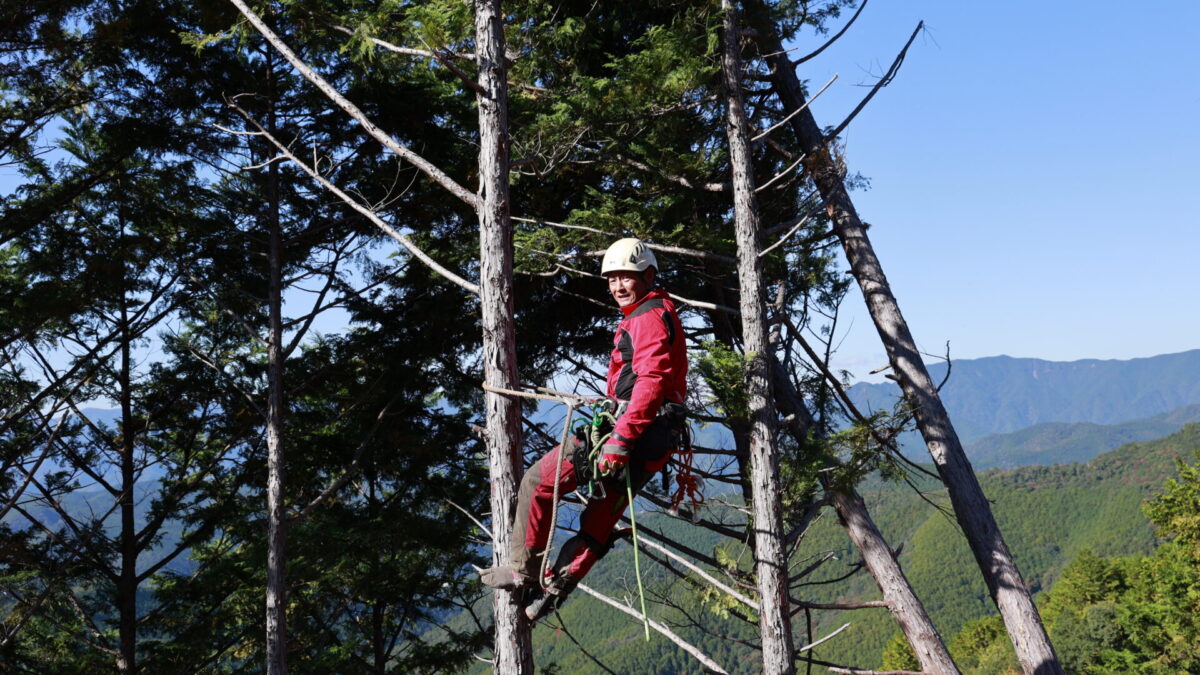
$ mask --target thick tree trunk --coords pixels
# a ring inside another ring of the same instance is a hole
[[[802,144],[807,167],[827,207],[848,260],[907,401],[914,406],[917,424],[942,478],[948,489],[954,510],[1007,629],[1024,672],[1042,675],[1063,672],[1029,593],[1015,565],[955,431],[922,360],[862,223],[846,190],[839,169],[809,108],[792,117],[790,124]],[[772,70],[772,82],[785,113],[799,110],[805,103],[803,89],[775,33],[765,21],[759,21],[760,46]],[[759,2],[750,2],[759,15],[765,15]]]
[[[925,672],[933,674],[959,673],[941,637],[907,579],[898,561],[881,533],[875,525],[860,497],[854,492],[830,491],[832,504],[839,517],[839,521],[862,556],[890,611],[896,619]],[[777,401],[782,412],[792,418],[790,432],[801,443],[814,422],[781,365],[775,363]]]
[[[479,174],[480,268],[484,369],[485,382],[494,387],[518,389],[512,284],[513,246],[508,196],[509,151],[504,29],[499,0],[475,0],[476,50],[481,94],[477,96],[480,132]],[[517,482],[522,469],[520,411],[518,400],[486,391],[486,436],[491,484],[491,507],[495,564],[507,564]],[[531,629],[512,591],[495,590],[493,604],[495,627],[495,669],[499,674],[533,673]]]
[[[286,653],[287,638],[286,619],[286,505],[284,496],[285,460],[283,437],[284,398],[283,393],[282,266],[283,247],[279,208],[278,179],[278,164],[272,163],[268,172],[268,301],[269,305],[267,351],[268,360],[267,455],[268,480],[267,491],[268,530],[267,537],[266,636],[267,675],[283,675],[287,672]],[[274,105],[270,102],[269,129],[275,134]],[[271,52],[267,49],[267,67],[270,74]]]
[[[775,441],[776,421],[772,400],[770,344],[768,340],[762,265],[759,255],[760,223],[754,183],[749,127],[741,95],[738,32],[736,15],[728,0],[724,0],[723,67],[735,217],[743,342],[747,360],[747,388],[751,429],[749,434],[755,550],[755,570],[759,599],[763,670],[767,674],[793,673],[795,657],[788,603],[788,574],[783,534],[778,457]]]

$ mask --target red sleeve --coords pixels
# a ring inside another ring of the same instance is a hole
[[[666,311],[656,310],[640,315],[627,326],[633,346],[632,368],[637,377],[625,413],[619,418],[612,437],[613,442],[631,446],[655,418],[665,400],[671,374],[671,335],[667,322],[671,320]]]

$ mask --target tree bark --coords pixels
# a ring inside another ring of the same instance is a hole
[[[933,625],[922,604],[913,591],[892,551],[870,518],[860,496],[833,489],[830,494],[840,521],[864,559],[868,569],[884,597],[890,611],[899,624],[925,673],[958,675],[959,671],[950,656],[940,635]]]
[[[770,674],[795,672],[795,655],[788,604],[788,574],[783,534],[778,457],[775,441],[776,424],[771,381],[771,348],[768,340],[762,265],[760,255],[760,223],[755,191],[749,129],[741,94],[737,16],[729,1],[723,0],[724,20],[722,59],[735,217],[743,343],[747,359],[746,379],[750,418],[749,453],[751,468],[755,571],[759,599],[763,670]]]
[[[268,362],[267,453],[268,482],[267,503],[268,518],[266,610],[267,675],[283,675],[287,672],[286,583],[286,505],[284,495],[285,453],[283,431],[284,400],[283,395],[282,263],[283,249],[280,216],[277,162],[269,166],[267,190],[268,204],[267,222],[269,230],[268,257],[268,329],[267,350]],[[274,101],[269,98],[269,129],[275,133]],[[272,66],[271,52],[268,48],[265,52],[269,79]]]
[[[128,312],[128,298],[123,290],[120,310],[121,332],[121,360],[119,378],[121,418],[120,459],[121,493],[119,497],[121,526],[119,542],[121,564],[116,590],[116,598],[119,617],[119,642],[118,671],[124,675],[134,675],[137,671],[136,654],[137,632],[137,536],[134,495],[136,476],[134,460],[135,432],[132,410],[131,371],[131,343],[133,339]]]
[[[792,117],[790,124],[807,156],[805,164],[828,210],[854,276],[859,285],[906,400],[914,407],[917,424],[951,498],[953,508],[1007,629],[1024,672],[1044,675],[1063,672],[1039,615],[1002,536],[955,431],[922,360],[862,223],[846,190],[839,168],[809,108]],[[758,21],[760,46],[771,68],[771,80],[785,113],[804,107],[804,91],[769,21]],[[767,16],[760,2],[749,2],[759,18]]]
[[[477,60],[481,93],[477,95],[480,134],[478,214],[480,225],[480,281],[482,317],[484,381],[493,387],[518,389],[515,341],[513,285],[513,242],[509,206],[508,108],[503,17],[499,0],[475,0],[475,16]],[[491,488],[490,498],[493,523],[493,553],[496,564],[508,564],[517,482],[522,470],[520,405],[516,399],[485,391],[486,415],[486,436]],[[513,592],[496,589],[493,598],[495,629],[495,671],[506,674],[533,673],[531,628]]]
[[[830,490],[831,502],[843,527],[862,556],[890,611],[896,619],[925,672],[933,674],[959,673],[941,637],[925,609],[913,590],[895,556],[881,533],[875,525],[860,496],[853,492]],[[781,365],[775,364],[777,401],[784,413],[792,416],[791,433],[801,443],[814,421]]]

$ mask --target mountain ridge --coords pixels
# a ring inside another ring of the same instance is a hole
[[[1162,414],[1184,406],[1200,403],[1200,349],[1126,360],[1083,359],[1074,361],[1050,361],[1041,359],[997,356],[929,364],[929,373],[936,383],[944,378],[949,367],[950,376],[942,390],[942,398],[964,444],[991,434],[1011,432],[1048,422],[1071,423],[1115,424]],[[897,384],[859,382],[847,389],[850,397],[863,411],[891,407],[900,396]]]

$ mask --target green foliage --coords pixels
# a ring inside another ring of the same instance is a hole
[[[1145,513],[1155,525],[1159,526],[1161,534],[1177,541],[1192,549],[1200,561],[1200,465],[1189,465],[1181,458],[1176,458],[1176,469],[1179,477],[1168,479],[1164,485],[1163,492],[1145,505]],[[1193,425],[1192,432],[1200,432],[1200,425]],[[1194,455],[1200,460],[1200,450]]]
[[[1177,459],[1177,477],[1166,479],[1162,493],[1145,504],[1146,513],[1171,539],[1163,543],[1149,556],[1104,558],[1085,548],[1077,555],[1043,599],[1041,611],[1052,640],[1067,672],[1084,673],[1134,672],[1139,673],[1195,672],[1200,666],[1200,557],[1196,553],[1196,532],[1191,526],[1196,510],[1195,496],[1200,489],[1200,472]],[[979,663],[980,672],[995,672],[994,667],[1016,671],[1015,655],[1000,656],[1008,637],[998,631],[993,635],[968,625],[952,642],[961,667]],[[1181,437],[1195,437],[1196,428],[1181,431]]]
[[[744,423],[748,418],[748,398],[746,390],[746,379],[747,359],[744,355],[715,340],[708,340],[701,343],[700,357],[692,361],[697,372],[701,374],[707,386],[707,391],[720,413],[730,418],[732,424]]]
[[[921,665],[903,633],[896,633],[884,648],[882,656],[882,668],[888,670],[906,670],[919,671]]]

